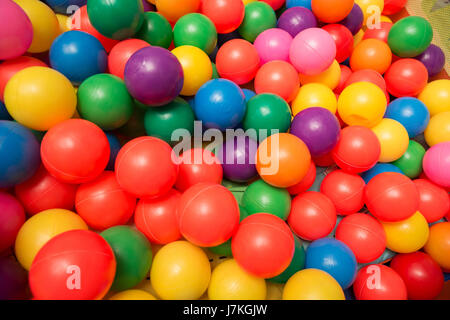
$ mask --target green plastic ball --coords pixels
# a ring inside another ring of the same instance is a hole
[[[267,137],[276,132],[272,132],[271,130],[278,130],[280,133],[287,132],[290,127],[292,115],[291,114],[290,108],[286,101],[277,95],[269,93],[264,93],[253,96],[247,103],[247,108],[243,123],[243,127],[245,130],[254,129],[248,132],[249,136],[257,140],[261,138]]]
[[[295,248],[294,255],[288,268],[279,275],[275,277],[267,279],[270,281],[278,283],[286,283],[292,275],[293,276],[297,272],[305,268],[305,264],[306,256],[305,251],[303,247],[302,241],[294,234]]]
[[[90,22],[91,22],[94,28],[106,37],[118,40],[123,40],[134,36],[140,28],[144,20],[144,12],[143,5],[141,0],[89,0],[87,3],[87,10]]]
[[[238,30],[241,36],[246,40],[250,42],[254,42],[258,35],[267,29],[276,28],[277,20],[275,12],[270,5],[264,2],[258,1],[249,3],[245,7],[245,14],[244,19],[240,26]]]
[[[113,250],[116,260],[117,265],[115,278],[113,283],[111,289],[115,291],[120,291],[129,289],[134,287],[146,278],[152,263],[152,252],[150,244],[144,235],[128,226],[115,226],[103,231],[100,235],[106,240]]]
[[[400,57],[407,58],[416,57],[425,51],[429,46],[433,38],[433,31],[429,22],[424,18],[416,16],[410,16],[400,20],[393,25],[388,36],[388,44],[394,54]]]
[[[134,108],[134,101],[128,92],[124,81],[118,77],[110,74],[97,74],[86,79],[80,86],[78,90],[78,111],[81,117],[94,123],[104,130],[114,130],[126,124],[132,116]]]
[[[189,104],[182,98],[178,97],[175,100],[164,106],[153,108],[148,108],[145,114],[144,124],[147,134],[161,139],[172,145],[178,142],[178,140],[172,137],[173,132],[178,129],[186,129],[192,136],[194,129],[194,124],[195,116],[193,111]]]
[[[287,220],[291,207],[291,197],[289,193],[286,189],[274,187],[261,180],[257,180],[248,186],[244,193],[241,203],[249,215],[257,213],[267,213],[272,214],[284,220]]]
[[[425,151],[424,147],[414,140],[410,140],[407,150],[400,159],[396,160],[392,164],[401,169],[403,173],[412,179],[419,177],[423,170],[422,164],[424,155],[425,155]]]
[[[147,42],[153,46],[157,46],[162,47],[168,49],[172,43],[173,37],[173,32],[172,27],[166,18],[160,14],[156,12],[145,12],[145,17],[142,26],[136,35],[136,37],[143,40]]]
[[[208,54],[212,53],[217,43],[217,31],[212,21],[207,17],[198,13],[190,13],[179,19],[175,25],[174,30],[174,43],[175,47],[186,45],[189,45],[197,47],[204,51]]]

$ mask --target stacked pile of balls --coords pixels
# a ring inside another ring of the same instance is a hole
[[[0,232],[0,299],[343,299],[433,299],[439,295],[444,284],[444,273],[450,270],[450,80],[440,75],[446,61],[442,50],[432,43],[433,31],[429,23],[421,17],[407,17],[393,23],[388,16],[401,11],[407,0],[84,0],[0,0]],[[225,138],[215,149],[202,143],[221,131]],[[242,135],[227,136],[228,129],[241,129]],[[193,124],[201,120],[200,130]],[[195,140],[204,133],[204,141]],[[179,147],[189,141],[189,148]]]

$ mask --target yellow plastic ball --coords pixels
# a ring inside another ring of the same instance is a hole
[[[195,95],[200,87],[209,80],[211,80],[213,71],[211,61],[207,54],[202,50],[193,46],[185,45],[173,49],[172,52],[178,59],[182,67],[184,75],[184,83],[180,95],[191,96]]]
[[[33,39],[31,45],[27,51],[31,53],[38,53],[45,52],[49,50],[54,40],[60,33],[60,26],[57,17],[50,7],[38,0],[14,0],[24,11],[31,21],[33,29]]]
[[[324,271],[316,269],[304,269],[294,274],[287,282],[283,291],[283,300],[345,300],[344,292],[338,282],[330,275]]]
[[[430,147],[442,142],[446,142],[450,141],[450,111],[446,112],[442,112],[432,117],[424,133],[425,139],[427,143]]]
[[[380,22],[384,22],[393,23],[392,19],[387,16],[382,15],[380,18]]]
[[[267,295],[266,300],[282,300],[282,296],[284,288],[284,284],[280,283],[270,282],[272,281],[268,281],[266,282],[267,286]]]
[[[384,7],[384,0],[355,0],[355,3],[359,5],[363,12],[364,18],[364,24],[365,26],[368,22],[372,21],[372,17],[380,16],[383,11]]]
[[[320,83],[325,85],[333,91],[338,85],[340,80],[341,74],[341,69],[339,64],[335,59],[331,66],[326,70],[320,74],[311,76],[307,75],[300,74],[299,77],[301,84],[304,85],[310,83]]]
[[[234,259],[230,259],[223,262],[216,267],[212,273],[208,293],[210,300],[266,300],[267,290],[265,279],[256,277],[248,273],[240,267]]]
[[[16,121],[29,128],[40,131],[46,131],[55,125],[72,117],[76,110],[77,100],[76,94],[73,86],[69,80],[63,75],[57,71],[46,67],[31,67],[22,70],[15,74],[7,83],[4,93],[4,101],[7,109],[10,114]]]
[[[154,296],[147,292],[143,290],[133,289],[129,290],[126,290],[113,295],[108,299],[111,300],[157,300]]]
[[[71,211],[63,209],[51,209],[40,212],[28,219],[20,229],[17,236],[15,244],[15,253],[18,260],[23,267],[27,270],[30,268],[33,260],[38,251],[43,247],[45,243],[57,235],[70,230],[86,230],[89,228],[79,215]]]
[[[387,101],[385,93],[376,85],[368,82],[356,82],[345,88],[340,95],[338,101],[338,112],[343,122],[349,125],[355,125],[367,127],[372,127],[378,124],[383,119],[387,106]]]
[[[356,48],[360,42],[361,42],[363,38],[365,33],[363,29],[360,29],[354,37],[354,43],[353,48]]]
[[[313,107],[322,107],[327,109],[335,115],[337,108],[337,100],[335,95],[331,89],[324,84],[316,83],[310,83],[301,87],[296,97],[292,103],[292,110],[294,116],[301,111],[308,108]]]
[[[208,258],[203,250],[186,241],[176,241],[162,247],[155,256],[152,265],[150,275],[151,283],[157,294],[161,299],[170,300],[195,300],[200,298],[207,289],[210,281],[211,273],[211,268]]]
[[[418,98],[420,100],[425,104],[429,111],[431,116],[435,115],[442,112],[450,111],[450,79],[442,79],[430,82],[419,95]]]
[[[425,245],[429,236],[429,227],[427,221],[420,212],[417,212],[407,219],[396,222],[381,222],[386,234],[386,247],[393,251],[400,253],[409,253],[417,251]]]
[[[372,128],[380,143],[381,147],[381,152],[379,162],[392,162],[399,159],[406,151],[408,147],[409,143],[409,137],[407,131],[402,124],[395,120],[391,119],[385,118],[378,124]]]
[[[71,25],[72,21],[71,17],[61,14],[56,14],[57,19],[60,27],[60,33],[63,33],[71,30]]]

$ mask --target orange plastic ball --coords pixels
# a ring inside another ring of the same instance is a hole
[[[354,0],[312,0],[311,2],[312,10],[315,16],[320,20],[326,23],[334,23],[342,20],[348,16],[352,9],[354,5]]]
[[[197,12],[200,8],[201,0],[156,0],[155,3],[158,12],[162,14],[169,22],[174,23],[180,18],[185,15],[191,13]]]
[[[392,60],[392,53],[387,43],[377,39],[367,39],[360,42],[355,48],[351,56],[350,61],[350,65],[353,71],[356,71],[366,69],[371,69],[383,74],[387,71],[391,64]]]
[[[450,222],[442,222],[433,225],[430,229],[430,232],[428,240],[424,248],[425,252],[429,254],[444,270],[450,270]]]

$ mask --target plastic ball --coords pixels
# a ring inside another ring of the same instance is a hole
[[[417,189],[413,182],[407,177],[405,175],[395,172],[383,172],[372,178],[365,188],[364,199],[366,205],[368,209],[374,216],[380,220],[388,222],[395,222],[402,221],[411,217],[419,208],[419,194]]]
[[[213,23],[208,17],[198,13],[190,13],[180,18],[175,25],[174,30],[174,43],[175,47],[183,46],[187,45],[194,46],[204,51],[208,54],[212,53],[217,43],[217,32]]]
[[[292,109],[294,116],[303,110],[308,108],[315,107],[321,107],[329,110],[333,114],[335,114],[337,109],[337,101],[336,96],[330,88],[323,84],[319,83],[309,83],[302,86],[298,92],[297,96],[295,98],[292,102]]]
[[[430,78],[438,74],[443,70],[445,63],[445,55],[441,48],[433,44],[431,44],[424,52],[415,58],[424,64],[428,72]]]
[[[393,24],[389,22],[380,22],[380,24],[379,28],[371,28],[367,29],[365,33],[364,32],[363,40],[372,39],[376,39],[382,41],[386,43],[388,42],[388,36]]]
[[[424,248],[424,251],[445,270],[450,270],[450,222],[441,222],[437,223],[430,227],[430,234],[427,242]]]
[[[181,0],[183,1],[175,0],[156,0],[155,3],[157,11],[159,12],[169,20],[169,22],[174,23],[180,18],[190,13],[197,12],[199,9],[201,4],[201,0]]]
[[[208,17],[214,24],[216,29],[218,33],[226,34],[235,31],[240,25],[244,19],[245,9],[244,3],[240,0],[206,0],[201,2],[201,13]]]
[[[362,41],[356,46],[351,55],[350,64],[353,71],[356,71],[366,69],[371,69],[383,74],[387,71],[391,64],[392,58],[392,54],[388,45],[384,42],[380,40],[376,39],[368,39]]]
[[[261,60],[261,65],[271,61],[278,60],[289,62],[289,52],[290,46],[293,40],[291,35],[286,31],[282,29],[276,28],[266,30],[260,34],[259,34],[254,43],[254,47],[255,47],[258,53]]]
[[[400,168],[392,164],[388,163],[377,163],[375,166],[368,170],[362,173],[361,177],[363,178],[366,184],[374,177],[379,174],[385,172],[396,172],[402,174],[404,174]]]
[[[381,264],[373,264],[364,267],[358,271],[353,287],[353,291],[357,300],[407,300],[407,289],[405,283],[398,273],[391,268]]]
[[[428,72],[425,66],[420,61],[413,59],[400,59],[392,64],[385,74],[385,79],[389,93],[396,97],[413,96],[419,95],[426,86],[428,81]]]
[[[195,97],[194,111],[197,119],[203,121],[203,125],[207,128],[215,128],[223,131],[229,128],[235,128],[244,118],[246,106],[244,94],[238,85],[229,80],[223,79],[215,79],[207,82],[199,89]]]
[[[313,157],[320,156],[329,153],[335,146],[338,142],[340,135],[340,127],[339,122],[334,114],[333,114],[327,109],[319,107],[311,107],[299,112],[294,118],[292,122],[290,133],[301,139],[307,146],[310,152]]]
[[[352,54],[354,42],[353,36],[348,28],[341,24],[330,24],[323,27],[322,29],[326,31],[331,35],[335,42],[336,46],[336,59],[340,64],[347,59]]]
[[[426,143],[431,147],[437,144],[450,141],[450,111],[442,112],[433,116],[425,130],[425,135],[424,133]]]
[[[385,117],[396,120],[402,124],[407,131],[410,138],[413,138],[418,135],[424,132],[428,125],[430,118],[429,112],[424,103],[419,100],[415,98],[407,97],[396,99],[388,105],[386,112]]]
[[[147,42],[139,39],[129,39],[120,42],[113,47],[108,57],[108,67],[109,73],[121,78],[123,81],[124,77],[124,72],[126,64],[131,56],[136,52],[141,49],[150,45]]]
[[[70,230],[86,230],[89,228],[79,215],[75,214],[74,212],[62,209],[51,209],[38,213],[30,218],[23,224],[18,233],[15,244],[15,255],[22,266],[28,271],[36,255],[46,243],[57,235]]]
[[[78,89],[78,104],[77,109],[81,117],[94,123],[104,130],[111,130],[119,128],[127,123],[131,117],[134,109],[134,104],[133,100],[129,94],[123,80],[113,75],[107,74],[97,74],[85,80]]]
[[[349,14],[342,20],[339,23],[343,25],[349,29],[353,35],[355,35],[360,31],[363,26],[364,19],[364,15],[362,10],[360,6],[356,3],[355,2]]]
[[[225,44],[220,47],[216,57],[216,62],[217,70],[220,76],[221,77],[232,81],[239,85],[247,83],[254,78],[259,68],[260,60],[257,49],[249,42],[241,39],[235,39],[226,42]]]
[[[306,269],[298,272],[291,277],[286,284],[283,290],[283,300],[345,300],[344,292],[338,282],[330,275],[326,272],[318,269]]]
[[[296,6],[297,7],[292,7],[283,12],[279,18],[277,24],[277,28],[281,29],[288,32],[292,37],[298,36],[296,35],[305,29],[312,28],[316,28],[318,24],[316,18],[310,9],[305,8]]]
[[[382,222],[382,224],[386,234],[386,246],[392,251],[400,253],[411,253],[419,250],[424,246],[428,239],[429,235],[429,229],[427,221],[420,212],[416,212],[411,216],[404,220],[393,222]]]
[[[83,230],[72,230],[61,234],[48,241],[38,253],[30,268],[29,279],[31,291],[35,299],[42,300],[73,300],[102,299],[109,289],[113,281],[116,269],[116,261],[113,251],[106,241],[99,235],[91,231]]]
[[[176,241],[166,245],[159,250],[154,257],[150,274],[151,283],[154,289],[160,298],[168,300],[186,300],[199,299],[207,289],[210,282],[211,274],[211,267],[208,258],[203,250],[186,241]]]
[[[124,77],[126,85],[131,95],[140,102],[146,105],[158,106],[166,104],[175,99],[180,93],[183,87],[183,70],[181,65],[177,58],[169,51],[159,47],[152,46],[141,49],[131,56],[126,65]],[[149,86],[153,90],[148,90]],[[151,69],[149,66],[153,66]]]
[[[25,212],[23,207],[19,201],[14,197],[7,193],[0,191],[0,253],[11,247],[14,243],[16,239],[18,233],[20,229],[25,222]]]
[[[316,167],[314,161],[311,161],[311,163],[307,173],[303,179],[297,184],[288,188],[288,192],[292,195],[296,195],[304,192],[308,190],[312,186],[315,181],[316,177],[316,172],[317,174]]]
[[[411,178],[417,178],[422,172],[422,164],[423,158],[425,154],[425,150],[422,145],[417,142],[410,139],[408,147],[402,157],[392,163],[400,169],[407,176]]]
[[[312,76],[299,74],[300,81],[302,85],[313,83],[318,83],[323,84],[333,90],[338,86],[341,78],[341,68],[338,62],[335,60],[329,68],[321,73]]]
[[[111,289],[115,291],[120,291],[132,288],[139,284],[143,280],[145,279],[150,269],[152,261],[152,253],[150,244],[146,238],[138,231],[135,230],[128,226],[115,226],[104,231],[100,234],[112,248],[117,263],[115,277]]]
[[[436,185],[425,179],[417,179],[413,181],[417,188],[420,196],[419,201],[419,211],[426,219],[428,223],[432,223],[437,221],[441,219],[449,212],[450,208],[450,198],[446,190]]]
[[[436,145],[427,150],[423,160],[423,168],[426,175],[431,181],[443,187],[450,187],[450,172],[448,169],[450,166],[450,141],[448,142],[443,142]]]
[[[111,300],[134,300],[132,301],[141,300],[156,300],[156,298],[151,294],[143,290],[131,289],[129,290],[122,291],[120,292],[115,294],[108,299]]]
[[[255,163],[255,161],[258,144],[255,140],[248,136],[240,135],[226,140],[216,154],[222,164],[223,174],[229,180],[237,182],[245,182],[254,178],[257,174]]]
[[[183,69],[184,79],[183,87],[180,94],[186,96],[192,96],[196,94],[200,87],[212,78],[212,73],[213,71],[211,61],[206,53],[196,47],[189,45],[185,45],[175,48],[172,52],[179,61]]]
[[[389,33],[388,39],[388,43],[393,53],[399,57],[408,58],[414,57],[419,55],[425,51],[431,43],[433,36],[433,31],[431,25],[425,18],[417,16],[410,16],[400,20],[394,24]]]
[[[422,101],[425,104],[429,111],[431,116],[433,116],[441,112],[450,111],[450,79],[442,79],[433,81],[427,84],[421,93],[419,94],[418,99]]]
[[[172,43],[173,37],[173,32],[171,24],[167,20],[164,16],[157,12],[144,12],[144,21],[142,26],[136,34],[135,37],[145,41],[151,45],[155,46],[159,46],[168,49]]]
[[[13,0],[18,5],[19,5],[28,18],[28,23],[23,23],[23,16],[19,15],[15,12],[10,10],[4,11],[8,15],[5,21],[8,21],[6,28],[9,32],[14,32],[17,24],[23,24],[23,30],[21,26],[20,34],[14,37],[14,50],[23,50],[26,44],[28,44],[26,51],[33,53],[40,53],[48,51],[54,40],[60,33],[59,23],[55,14],[47,5],[40,1],[30,0]],[[32,27],[32,33],[30,36],[29,24],[30,20]],[[30,46],[29,42],[29,38],[32,34],[32,41]],[[11,8],[4,7],[1,9],[9,9]],[[15,23],[10,23],[13,19]],[[21,41],[27,41],[25,42],[21,44]]]
[[[15,187],[15,193],[29,215],[34,215],[42,211],[55,208],[65,209],[70,210],[74,207],[77,185],[65,183],[55,178],[46,170],[44,166],[41,166],[31,178],[20,184]]]
[[[177,178],[179,169],[177,164],[174,161],[175,159],[172,148],[165,142],[155,137],[140,137],[132,140],[123,146],[116,159],[115,170],[118,183],[124,190],[140,198],[147,197],[154,197],[162,195],[170,190],[175,183]]]
[[[157,198],[151,199],[140,199],[137,205],[134,217],[134,221],[137,228],[140,231],[153,243],[160,244],[166,244],[180,239],[181,238],[176,211],[181,195],[177,190],[172,189],[165,194]]]
[[[299,33],[293,40],[290,50],[290,60],[293,65],[301,74],[314,75],[322,72],[330,67],[336,56],[336,45],[334,40],[330,34],[326,31],[318,28],[309,28]]]
[[[350,85],[343,90],[338,99],[338,112],[342,120],[347,124],[351,126],[358,126],[373,127],[382,121],[387,105],[386,94],[377,85],[367,82],[358,82]]]
[[[345,83],[345,87],[349,86],[357,82],[369,82],[378,86],[384,93],[386,97],[387,101],[388,104],[390,100],[390,97],[387,91],[387,88],[386,83],[382,75],[378,72],[374,70],[370,69],[363,69],[352,73],[348,78]]]
[[[291,206],[291,211],[288,218],[288,223],[294,233],[304,240],[313,241],[327,236],[334,229],[337,219],[336,210],[332,201],[322,193],[311,191],[297,195],[293,200]]]
[[[392,15],[400,11],[404,8],[407,3],[407,0],[384,0],[384,8],[382,13],[386,15]]]
[[[45,135],[41,144],[41,153],[42,161],[48,172],[58,179],[64,182],[76,184],[87,182],[94,179],[102,173],[108,163],[110,154],[109,143],[105,133],[98,127],[94,124],[88,121],[80,119],[70,119],[59,124],[51,128]],[[66,160],[71,158],[71,162]]]
[[[347,17],[351,11],[354,4],[354,0],[347,0],[343,1],[335,0],[312,0],[311,3],[312,10],[315,16],[321,21],[327,23],[334,23],[339,21]]]
[[[380,143],[381,149],[381,153],[379,158],[379,162],[391,162],[400,159],[405,152],[408,148],[409,144],[409,138],[408,133],[405,128],[398,121],[388,118],[384,118],[375,126],[371,128],[377,137]]]
[[[65,120],[70,119],[75,112],[77,101],[75,91],[69,80],[56,70],[44,67],[30,67],[17,72],[9,81],[4,91],[5,104],[9,112],[14,119],[25,126],[35,130],[46,131]]]
[[[239,32],[244,39],[251,42],[254,42],[258,35],[264,31],[271,28],[275,28],[277,21],[276,15],[274,9],[264,2],[260,1],[250,3],[245,6],[245,13],[244,18],[238,29]]]
[[[265,280],[250,274],[240,267],[235,259],[229,259],[221,263],[213,270],[208,290],[208,296],[210,300],[266,300],[267,290]]]
[[[293,235],[286,223],[281,219],[273,215],[265,213],[258,213],[249,216],[242,221],[232,239],[232,249],[233,255],[239,265],[246,271],[258,277],[265,278],[270,278],[278,275],[284,271],[289,265],[294,254],[295,246]]]
[[[31,178],[38,169],[40,164],[39,144],[32,132],[23,126],[13,121],[0,120],[0,139],[2,142],[0,145],[0,188],[8,188],[23,182]]]
[[[223,171],[219,158],[214,155],[211,151],[200,148],[194,148],[185,151],[179,155],[179,171],[176,183],[175,184],[175,188],[181,192],[184,192],[192,186],[198,183],[209,183],[218,184],[222,183]]]
[[[358,173],[366,171],[373,167],[379,160],[381,149],[380,143],[377,137],[370,129],[359,126],[350,126],[341,130],[341,136],[338,143],[332,152],[332,156],[337,165],[346,172],[353,173]]]

